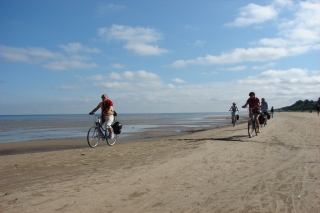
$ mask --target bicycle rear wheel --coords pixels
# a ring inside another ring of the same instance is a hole
[[[112,139],[108,138],[106,139],[107,143],[109,146],[113,146],[116,142],[117,138],[117,136],[115,133],[114,136]]]
[[[88,145],[92,148],[96,147],[98,145],[99,139],[98,131],[96,127],[97,126],[94,126],[90,128],[87,135],[87,139]]]
[[[235,126],[236,122],[236,118],[234,116],[232,119],[233,128]]]

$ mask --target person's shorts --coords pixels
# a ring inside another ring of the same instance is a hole
[[[113,121],[114,121],[114,116],[112,115],[108,116],[105,116],[105,124],[104,122],[105,127],[110,127],[111,126]]]
[[[261,111],[259,110],[255,110],[257,111],[253,111],[254,114],[259,115],[261,114]]]

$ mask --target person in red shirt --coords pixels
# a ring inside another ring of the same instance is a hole
[[[104,94],[100,97],[102,98],[102,102],[99,103],[98,106],[89,113],[91,115],[95,113],[100,107],[101,109],[101,123],[102,125],[105,124],[105,126],[112,134],[109,136],[111,139],[115,136],[111,127],[112,123],[114,120],[114,115],[113,117],[114,112],[113,107],[113,102],[109,99],[107,94]]]
[[[253,115],[254,113],[254,118],[256,122],[258,129],[259,134],[261,132],[260,128],[259,119],[258,119],[261,112],[260,103],[260,101],[258,97],[256,97],[254,92],[250,92],[249,94],[250,98],[246,101],[246,104],[242,106],[242,108],[246,108],[248,104],[249,106],[249,108],[252,109]]]

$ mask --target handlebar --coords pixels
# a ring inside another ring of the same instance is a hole
[[[258,105],[256,105],[252,108],[242,106],[242,108],[249,108],[247,109],[251,110],[258,107]]]

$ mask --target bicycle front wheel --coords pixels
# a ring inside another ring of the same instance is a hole
[[[87,139],[88,145],[92,148],[96,147],[98,144],[99,140],[98,131],[96,127],[97,126],[94,126],[90,128],[87,135]]]
[[[252,132],[251,134],[252,129],[251,125],[251,121],[248,121],[248,134],[250,139],[252,136]]]
[[[113,146],[116,142],[117,138],[117,136],[115,133],[114,136],[112,139],[108,138],[106,139],[107,143],[109,146]]]

